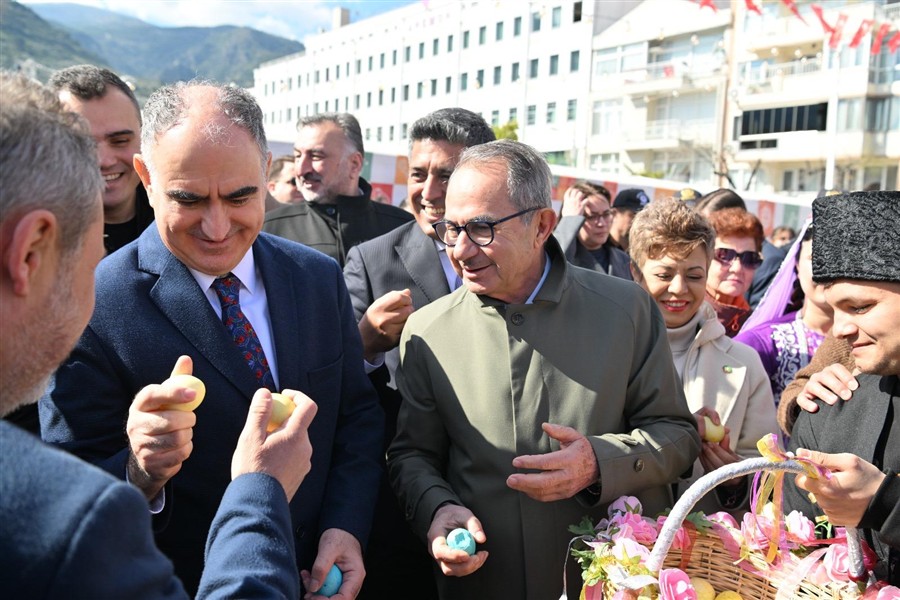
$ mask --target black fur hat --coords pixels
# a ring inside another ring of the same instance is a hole
[[[816,233],[813,239],[812,269],[814,282],[823,283],[841,279],[894,282],[900,282],[900,192],[854,192],[817,198],[813,203],[813,221]]]

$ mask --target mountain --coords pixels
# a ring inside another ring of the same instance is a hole
[[[30,9],[16,2],[0,0],[0,68],[9,69],[22,68],[44,80],[51,70],[81,63],[106,64],[105,60],[98,55],[87,50],[67,32],[47,22]],[[41,65],[48,68],[38,73]],[[34,62],[27,63],[29,59]]]
[[[55,68],[87,62],[106,65],[121,75],[137,80],[150,82],[150,86],[196,77],[212,79],[225,83],[232,82],[245,87],[253,85],[253,68],[265,61],[304,50],[302,44],[245,27],[228,26],[163,28],[152,25],[138,19],[97,8],[73,4],[36,4],[28,7],[6,0],[0,0],[3,7],[3,59],[7,57],[6,46],[15,41],[20,46],[26,46],[29,50],[15,55],[27,54],[42,63],[37,54],[48,55],[50,46],[55,48],[66,39],[71,49],[64,64],[46,64]],[[7,23],[7,13],[18,15],[27,12],[32,14],[29,31],[44,34],[37,37],[21,28],[19,24]],[[35,20],[45,23],[45,29],[38,29]]]

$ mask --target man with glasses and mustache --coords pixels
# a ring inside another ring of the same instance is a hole
[[[445,217],[433,226],[464,286],[411,314],[402,333],[397,381],[402,397],[397,434],[387,453],[391,483],[415,531],[425,539],[442,572],[437,581],[440,598],[558,598],[563,589],[558,568],[566,562],[570,525],[589,513],[596,520],[606,515],[607,504],[625,494],[636,494],[650,514],[672,505],[671,483],[690,468],[699,451],[699,437],[679,384],[665,338],[665,324],[652,298],[631,283],[570,267],[552,234],[557,218],[550,201],[550,172],[545,159],[528,145],[502,139],[464,150],[447,186]],[[479,545],[474,556],[448,546],[447,534],[459,527],[467,529]],[[576,597],[581,577],[568,577],[572,597]]]
[[[554,232],[556,238],[570,263],[580,267],[626,279],[632,280],[629,255],[613,245],[610,239],[610,227],[613,217],[610,205],[611,194],[604,186],[586,181],[579,181],[565,192],[560,220]]]
[[[350,113],[321,113],[301,119],[298,125],[298,136],[294,146],[294,172],[297,188],[306,201],[277,209],[268,214],[262,230],[307,245],[332,257],[343,266],[349,251],[353,246],[388,232],[414,219],[412,215],[399,207],[371,201],[372,187],[361,176],[365,152],[359,122]]]
[[[294,175],[294,161],[292,156],[288,155],[273,159],[268,176],[267,188],[271,196],[280,204],[293,204],[305,201],[297,187],[296,179]]]

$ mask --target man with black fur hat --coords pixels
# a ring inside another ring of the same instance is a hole
[[[802,412],[792,431],[791,449],[832,470],[832,478],[815,480],[798,475],[794,485],[786,486],[786,510],[799,509],[811,517],[824,512],[835,525],[858,526],[881,559],[875,575],[896,585],[900,582],[900,434],[900,250],[900,192],[861,192],[819,198],[812,204],[816,233],[813,243],[813,280],[826,285],[825,298],[835,311],[833,335],[849,342],[856,363],[862,372],[852,401],[830,405],[820,402],[817,413]],[[815,493],[816,502],[813,506],[804,490]]]

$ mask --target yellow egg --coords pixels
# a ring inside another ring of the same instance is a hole
[[[291,398],[283,394],[277,393],[272,393],[273,404],[272,411],[267,428],[267,432],[271,432],[280,427],[285,420],[289,417],[296,407]]]
[[[716,593],[712,585],[705,579],[698,577],[691,577],[690,579],[691,583],[695,590],[697,595],[697,600],[715,600],[716,596]]]
[[[704,416],[705,431],[704,440],[713,443],[721,442],[725,435],[725,428],[721,425],[715,425],[709,417]]]
[[[175,403],[165,405],[161,408],[165,410],[194,411],[201,403],[205,396],[206,391],[205,384],[199,379],[191,375],[183,374],[172,375],[164,384],[168,386],[186,387],[195,391],[196,395],[193,401],[186,403]]]
[[[742,596],[736,592],[732,591],[723,591],[716,596],[715,600],[743,600]]]

